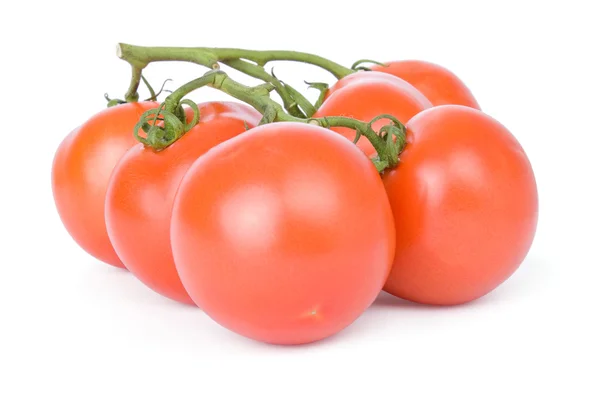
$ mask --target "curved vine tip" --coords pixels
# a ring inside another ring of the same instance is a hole
[[[156,95],[157,96],[159,96],[163,91],[168,93],[172,93],[172,91],[164,88],[167,82],[172,81],[172,79],[168,78],[162,83],[161,87]]]
[[[386,119],[390,121],[391,123],[381,127],[377,133],[377,135],[384,143],[383,151],[379,151],[375,164],[380,172],[387,168],[394,168],[398,163],[400,154],[404,148],[406,143],[406,129],[403,123],[395,117],[388,114],[382,114],[372,119],[367,125],[367,129],[373,131],[372,125],[379,120]]]
[[[105,93],[104,96],[104,97],[107,102],[107,107],[109,108],[118,105],[126,103],[126,101],[119,99],[111,99],[108,94],[109,93]]]
[[[275,67],[273,66],[271,69],[271,74],[273,77],[274,78],[281,82],[281,80],[279,80],[279,77],[278,79],[274,72]]]
[[[313,107],[316,109],[320,108],[323,103],[324,102],[326,97],[329,90],[329,86],[327,83],[319,82],[312,82],[304,81],[308,86],[308,88],[316,89],[319,90],[319,96]]]
[[[193,128],[194,126],[198,124],[200,117],[200,112],[199,108],[197,104],[191,100],[187,99],[185,99],[180,102],[180,105],[186,104],[187,105],[191,108],[193,112],[193,117],[191,122],[185,124],[184,128],[185,132],[187,132]]]
[[[174,113],[165,109],[165,102],[158,108],[149,110],[144,113],[134,128],[134,135],[137,140],[146,146],[158,151],[163,150],[174,143],[198,123],[200,116],[200,112],[197,104],[190,100],[186,99],[179,104]],[[181,112],[183,103],[193,109],[193,118],[189,123],[185,123],[185,112]],[[140,136],[140,130],[144,132],[145,136]],[[156,123],[162,121],[162,126]]]
[[[353,63],[351,67],[352,70],[357,71],[361,70],[364,71],[369,71],[371,70],[367,67],[360,65],[367,63],[374,64],[382,66],[385,66],[386,64],[374,60],[368,59],[360,59]]]
[[[314,105],[299,92],[294,88],[286,83],[282,82],[283,86],[287,91],[292,99],[294,104],[298,105],[303,112],[306,118],[310,118],[315,114],[317,110]]]
[[[155,93],[154,89],[152,87],[145,77],[141,74],[141,78],[148,89],[150,93],[150,97],[149,97],[143,101],[157,101],[158,96],[164,91],[169,93],[172,91],[166,90],[164,88],[167,82],[171,81],[173,80],[169,78],[165,80],[164,80],[158,92]]]

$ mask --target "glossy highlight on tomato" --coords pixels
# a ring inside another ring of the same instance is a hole
[[[57,149],[52,166],[52,189],[56,207],[66,229],[81,248],[99,260],[117,267],[124,267],[109,241],[104,218],[105,195],[109,179],[114,167],[122,156],[137,142],[134,137],[133,130],[141,115],[148,110],[159,106],[155,102],[141,102],[123,104],[108,108],[95,115],[68,135]]]
[[[199,104],[200,118],[199,123],[173,144],[161,151],[156,151],[139,143],[128,151],[116,166],[110,181],[106,198],[106,222],[110,239],[119,257],[128,269],[142,282],[157,292],[176,301],[194,304],[181,283],[174,264],[169,235],[171,212],[176,191],[184,175],[195,160],[211,148],[257,125],[261,117],[260,113],[245,104],[230,102],[210,102]],[[188,107],[188,120],[193,115]]]
[[[536,230],[538,214],[538,201],[535,177],[527,156],[513,135],[500,123],[478,110],[462,106],[447,106],[432,107],[420,113],[407,124],[407,143],[397,167],[384,173],[383,179],[396,222],[396,253],[392,271],[385,285],[385,290],[399,297],[416,302],[437,305],[453,305],[468,302],[487,294],[508,278],[519,266],[528,252]]]
[[[409,83],[426,96],[434,106],[451,104],[458,105],[462,105],[477,109],[480,109],[479,104],[467,86],[451,71],[439,65],[425,61],[415,60],[405,60],[386,63],[383,65],[375,65],[371,68],[373,72],[381,72],[393,75],[402,79]]]
[[[176,266],[184,286],[194,302],[219,324],[249,338],[274,344],[296,344],[312,342],[333,335],[348,326],[375,300],[387,277],[394,254],[395,240],[393,219],[381,178],[370,160],[350,142],[326,129],[304,123],[282,122],[259,126],[213,148],[195,162],[184,177],[176,196],[171,223],[171,243]]]
[[[313,117],[318,118],[330,116],[344,116],[367,122],[382,114],[391,114],[404,123],[420,112],[432,106],[428,99],[411,85],[401,79],[383,73],[357,72],[341,79],[331,88],[325,101]],[[372,156],[375,150],[366,137],[362,136],[357,143],[358,147],[366,154]],[[357,131],[343,127],[331,127],[330,129],[342,135],[350,140],[354,140]],[[373,129],[377,131],[390,121],[380,120],[373,124]]]

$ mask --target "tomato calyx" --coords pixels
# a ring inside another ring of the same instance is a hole
[[[335,116],[333,117],[309,118],[305,122],[326,128],[337,127],[343,127],[352,129],[356,131],[356,135],[353,142],[357,143],[361,136],[365,136],[376,150],[377,155],[371,159],[380,173],[386,169],[395,167],[398,163],[399,154],[404,148],[406,141],[406,127],[395,117],[388,114],[382,114],[377,116],[367,123],[352,118]],[[376,122],[385,119],[390,120],[389,124],[383,126],[376,132],[372,125]]]
[[[147,146],[157,151],[159,151],[171,145],[198,123],[200,116],[200,112],[197,104],[190,100],[186,99],[181,101],[173,111],[166,109],[166,103],[161,104],[159,108],[148,110],[141,117],[134,129],[134,134],[137,140]],[[189,106],[193,112],[193,117],[190,122],[186,122],[186,118],[182,107],[184,104]],[[145,137],[139,134],[140,129],[146,134]],[[156,125],[160,121],[162,125]]]
[[[146,146],[158,151],[162,150],[169,146],[175,142],[198,123],[200,116],[200,112],[196,103],[188,99],[182,99],[192,91],[200,87],[218,85],[219,76],[225,73],[216,68],[185,84],[175,91],[171,93],[159,107],[148,111],[143,114],[134,128],[134,135],[137,140]],[[187,118],[182,105],[187,105],[193,110],[193,117],[191,121],[187,123]],[[140,129],[144,132],[145,136],[140,136]]]
[[[378,154],[372,160],[379,172],[383,172],[385,169],[395,167],[398,163],[399,156],[403,149],[406,143],[406,128],[398,119],[391,115],[387,114],[383,114],[376,117],[369,122],[368,126],[371,131],[373,131],[372,124],[380,120],[385,119],[390,120],[391,123],[380,128],[379,132],[377,134],[381,142],[385,143],[383,149],[377,149]],[[358,135],[355,139],[355,143],[359,140]]]

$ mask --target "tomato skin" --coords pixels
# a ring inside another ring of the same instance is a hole
[[[380,176],[370,161],[351,142],[323,128],[301,123],[274,123],[260,126],[212,149],[194,163],[184,178],[177,194],[172,216],[171,241],[177,268],[184,285],[194,302],[219,324],[249,338],[273,344],[298,344],[312,342],[332,335],[349,325],[373,302],[387,278],[394,253],[394,232],[393,219]]]
[[[465,84],[453,73],[447,69],[439,65],[425,61],[415,60],[404,60],[385,63],[385,65],[374,65],[371,71],[384,72],[401,78],[411,84],[426,96],[434,106],[450,104],[462,105],[477,109],[480,109],[478,102]]]
[[[398,167],[385,173],[383,178],[397,225],[396,254],[392,270],[384,290],[399,297],[416,302],[437,305],[451,305],[464,303],[479,298],[494,289],[514,272],[525,257],[532,243],[537,225],[538,205],[536,182],[530,163],[521,146],[508,130],[498,122],[480,111],[467,107],[454,105],[434,107],[419,114],[407,124],[407,145],[401,155]]]
[[[199,104],[200,116],[199,123],[176,142],[162,151],[157,152],[140,144],[133,147],[123,156],[115,168],[108,187],[106,199],[106,222],[110,239],[119,257],[130,271],[145,284],[157,292],[176,301],[191,304],[193,303],[180,281],[174,263],[170,245],[169,228],[172,208],[176,191],[185,173],[195,160],[212,147],[245,131],[244,121],[250,127],[257,125],[261,118],[261,114],[245,104],[229,102],[212,102]],[[191,119],[191,109],[187,108],[188,119]]]
[[[377,81],[382,80],[387,81],[393,84],[402,86],[421,102],[428,103],[428,99],[417,89],[411,84],[405,80],[391,74],[383,72],[369,71],[359,71],[346,76],[335,83],[327,92],[326,99],[339,90],[353,84],[366,81]]]
[[[425,96],[405,81],[386,74],[366,72],[357,72],[341,79],[331,89],[326,99],[313,117],[318,118],[330,116],[343,116],[350,117],[367,122],[382,114],[391,114],[405,124],[408,120],[421,111],[432,106]],[[358,147],[366,154],[370,156],[376,151],[366,137],[361,137],[357,143]],[[353,129],[340,127],[329,128],[350,140],[354,140],[356,133]],[[384,125],[389,124],[389,120],[380,120],[372,125],[376,132]]]
[[[158,103],[148,102],[124,104],[108,108],[98,113],[68,135],[59,146],[55,154],[52,169],[52,189],[57,210],[66,229],[81,248],[99,260],[117,267],[124,267],[115,252],[108,238],[104,218],[104,202],[106,190],[110,176],[115,165],[125,152],[137,143],[133,134],[134,127],[143,113],[152,108],[158,107]]]

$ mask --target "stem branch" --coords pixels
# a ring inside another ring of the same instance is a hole
[[[224,64],[255,78],[262,80],[271,84],[274,86],[275,90],[281,98],[286,109],[290,114],[301,118],[305,116],[283,84],[274,76],[268,73],[261,67],[255,64],[239,59],[223,61]]]
[[[352,70],[325,58],[313,54],[301,52],[278,50],[253,50],[229,48],[189,47],[150,47],[138,46],[121,43],[117,45],[117,56],[130,63],[132,67],[132,78],[130,86],[125,96],[127,101],[137,101],[137,90],[141,77],[141,72],[150,62],[167,61],[179,61],[192,62],[213,69],[220,61],[249,75],[273,84],[284,102],[285,107],[294,115],[303,116],[302,112],[278,80],[264,71],[263,66],[270,61],[292,61],[301,62],[321,67],[329,72],[339,79],[356,71]]]
[[[132,76],[131,80],[130,85],[125,95],[125,102],[134,102],[138,101],[139,97],[137,90],[139,86],[142,75],[142,68],[138,67],[131,63],[132,69]]]
[[[398,120],[392,116],[386,115],[379,116],[370,122],[366,122],[347,117],[337,116],[317,118],[299,118],[286,113],[283,107],[268,95],[274,86],[259,85],[252,87],[244,85],[230,78],[223,70],[211,70],[203,76],[184,85],[167,97],[164,103],[164,110],[168,113],[174,113],[185,95],[194,90],[204,86],[210,86],[250,105],[264,115],[261,123],[284,122],[311,123],[325,128],[336,127],[343,127],[355,130],[357,134],[365,136],[371,143],[377,152],[378,158],[375,163],[379,171],[389,167],[394,167],[398,161],[398,155],[404,145],[404,128]],[[382,128],[379,132],[375,132],[372,127],[372,123],[380,119],[389,119],[393,123]],[[394,133],[396,140],[392,140],[391,134]]]
[[[187,61],[197,63],[212,68],[214,63],[240,59],[252,61],[260,67],[271,61],[292,61],[301,62],[318,66],[328,71],[338,79],[353,73],[352,69],[343,66],[325,58],[313,54],[301,52],[278,50],[253,50],[229,48],[185,47],[144,47],[120,43],[117,49],[117,55],[121,58],[130,62],[134,62],[138,67],[143,68],[150,62],[159,61]]]

